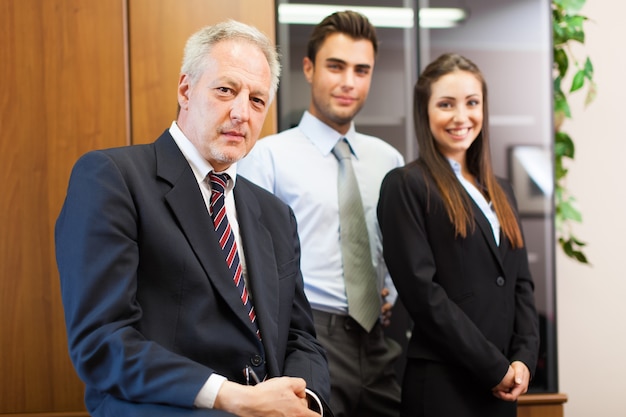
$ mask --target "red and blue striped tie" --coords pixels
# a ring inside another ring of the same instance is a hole
[[[225,203],[225,191],[229,178],[228,174],[217,174],[211,171],[209,177],[211,187],[210,212],[213,222],[215,230],[218,235],[219,243],[222,249],[227,266],[232,275],[233,279],[249,317],[255,328],[258,337],[260,338],[260,333],[256,321],[256,314],[247,290],[243,276],[236,240],[227,217]]]

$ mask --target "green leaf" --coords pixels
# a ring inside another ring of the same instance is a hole
[[[573,92],[578,90],[583,87],[585,78],[585,72],[584,70],[581,70],[577,71],[572,81],[570,92]]]
[[[565,30],[561,23],[562,17],[557,11],[553,11],[553,20],[552,24],[553,32],[553,45],[558,46],[563,45],[566,41]]]
[[[555,133],[555,140],[554,151],[556,155],[570,158],[574,159],[575,150],[575,146],[573,141],[569,135],[564,132],[560,131]]]
[[[556,181],[558,181],[565,177],[567,175],[568,171],[569,170],[565,168],[561,165],[563,164],[557,164],[558,166],[556,170],[555,171],[555,177]]]
[[[558,206],[559,214],[563,219],[570,220],[580,223],[582,222],[582,216],[579,210],[574,207],[573,202],[573,198],[571,198],[567,201],[563,202]]]
[[[589,264],[588,260],[584,254],[579,248],[576,240],[570,237],[570,238],[566,240],[561,238],[559,239],[559,243],[563,249],[564,253],[568,256],[584,264]]]
[[[592,80],[594,74],[594,70],[593,65],[589,57],[587,57],[585,63],[584,67],[585,75],[587,79]]]
[[[566,95],[560,94],[555,94],[554,103],[554,109],[555,113],[561,113],[567,118],[571,118],[571,113],[569,105],[565,96]]]
[[[597,93],[597,88],[596,83],[591,80],[588,89],[584,104],[586,106],[587,106],[592,102],[595,100]]]
[[[567,55],[565,51],[561,48],[555,48],[553,56],[554,62],[558,70],[559,79],[563,77],[567,72],[569,64],[569,60]]]
[[[561,97],[563,94],[561,87],[562,78],[559,74],[559,76],[556,76],[553,81],[553,86],[555,94],[559,94]]]
[[[576,15],[562,15],[553,13],[553,41],[555,45],[560,46],[570,41],[576,41],[584,44],[585,36],[583,28],[583,23],[587,20],[584,16]]]
[[[572,255],[575,259],[581,263],[585,264],[589,264],[589,263],[586,257],[583,252],[579,251],[575,250],[577,251],[573,251]]]
[[[563,9],[569,14],[577,12],[582,9],[586,1],[587,0],[553,0],[553,3]]]

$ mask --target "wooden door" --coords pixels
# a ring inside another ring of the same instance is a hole
[[[69,412],[83,410],[83,388],[69,361],[54,251],[53,234],[54,224],[63,200],[71,166],[80,154],[90,149],[128,143],[125,110],[124,3],[119,0],[1,0],[0,5],[0,121],[0,180],[1,186],[0,209],[0,316],[2,320],[0,331],[0,414],[9,413]]]

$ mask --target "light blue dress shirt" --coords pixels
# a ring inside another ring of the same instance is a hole
[[[491,225],[492,230],[496,244],[499,246],[500,240],[500,224],[491,202],[488,202],[484,196],[475,185],[465,179],[462,174],[461,170],[461,166],[456,160],[448,159],[457,178],[473,200],[478,206]]]
[[[353,125],[344,137],[306,111],[298,126],[274,135],[259,140],[249,155],[238,162],[238,173],[273,193],[292,208],[296,216],[302,249],[301,266],[305,284],[305,292],[313,308],[332,313],[347,314],[347,301],[344,282],[339,234],[339,216],[337,186],[338,163],[331,150],[342,137],[347,139],[353,154],[353,165],[360,189],[370,240],[373,263],[379,277],[378,288],[387,287],[391,293],[386,301],[395,302],[397,294],[385,266],[382,254],[382,242],[377,220],[376,211],[381,181],[389,170],[405,164],[402,155],[393,147],[379,138],[357,133]]]

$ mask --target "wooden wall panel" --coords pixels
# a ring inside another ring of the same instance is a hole
[[[201,26],[227,18],[234,18],[253,24],[274,38],[274,0],[244,0],[223,2],[202,0],[1,0],[0,5],[0,153],[0,182],[2,186],[0,201],[0,315],[0,415],[53,417],[85,416],[82,385],[69,361],[53,241],[54,225],[64,198],[71,167],[79,156],[89,150],[130,144],[131,131],[144,142],[153,141],[175,116],[178,74],[184,40]],[[133,51],[133,113],[130,106],[128,50]],[[263,132],[273,133],[276,128],[274,105]],[[128,43],[128,22],[132,25],[133,44]]]
[[[231,17],[254,25],[274,39],[275,31],[274,0],[131,0],[129,9],[128,0],[0,0],[0,190],[0,367],[0,414],[18,417],[84,417],[83,388],[69,361],[54,251],[53,233],[55,221],[63,201],[71,167],[79,156],[88,150],[129,144],[131,130],[135,143],[152,142],[175,117],[178,74],[184,43],[189,35],[204,25]],[[557,393],[554,399],[549,394],[521,399],[519,416],[561,416],[566,396]],[[276,132],[275,103],[266,122],[262,135]],[[128,89],[128,52],[130,48],[132,94]],[[129,22],[132,43],[128,43],[127,29]],[[132,112],[129,116],[129,98],[132,102]]]
[[[129,10],[131,89],[132,143],[146,143],[154,141],[171,123],[176,118],[177,100],[177,86],[184,45],[188,37],[203,26],[231,18],[255,26],[275,41],[275,0],[242,0],[236,1],[198,0],[132,0],[129,5]],[[276,132],[277,127],[276,114],[276,103],[274,102],[270,110],[262,131],[261,136]]]
[[[53,240],[54,224],[63,200],[71,167],[79,155],[90,149],[127,144],[126,87],[124,33],[125,0],[1,0],[0,5],[0,133],[0,182],[2,186],[0,201],[0,316],[2,320],[0,331],[0,414],[24,415],[28,413],[59,412],[66,415],[83,410],[83,387],[69,362]]]

